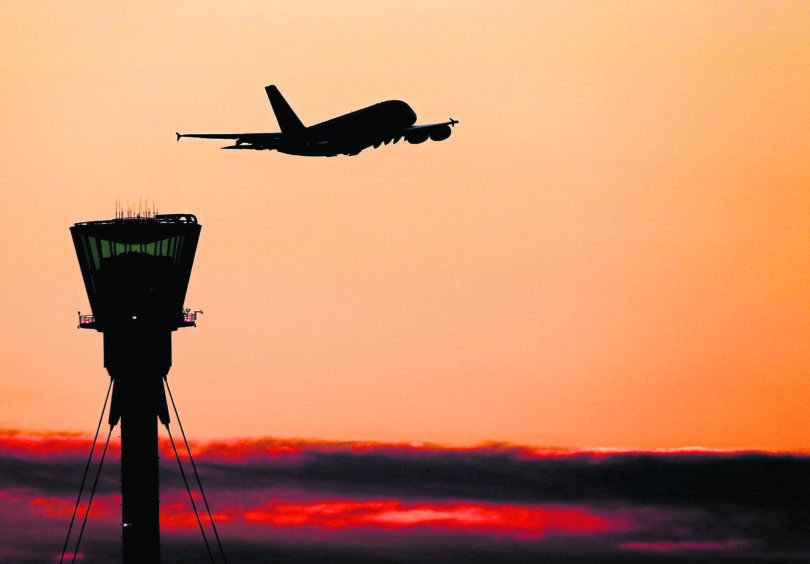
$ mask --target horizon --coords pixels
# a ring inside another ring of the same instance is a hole
[[[645,449],[605,445],[559,446],[551,444],[527,444],[486,440],[475,443],[442,443],[426,441],[396,441],[392,442],[363,439],[341,440],[330,440],[314,437],[283,437],[264,435],[252,435],[250,436],[220,436],[200,438],[190,437],[188,441],[192,448],[204,449],[204,445],[227,444],[277,444],[281,449],[326,446],[351,450],[362,450],[366,448],[397,449],[420,451],[438,450],[463,452],[473,450],[482,450],[499,449],[520,451],[532,456],[555,456],[645,454],[750,454],[810,456],[810,450],[774,450],[751,448],[721,448],[696,445],[684,445],[676,447],[657,447]],[[7,429],[0,428],[0,438],[7,440],[15,438],[37,441],[58,441],[72,439],[89,440],[92,435],[83,431]],[[159,441],[162,446],[169,439],[162,425],[159,429]],[[120,439],[111,438],[111,445],[120,445]]]

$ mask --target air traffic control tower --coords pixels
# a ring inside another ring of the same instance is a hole
[[[116,214],[115,219],[77,223],[70,228],[93,315],[79,315],[80,328],[95,329],[103,334],[104,365],[112,379],[113,388],[109,422],[112,427],[120,421],[123,563],[155,563],[160,561],[159,488],[158,469],[158,419],[168,426],[169,414],[163,383],[172,364],[171,333],[179,328],[195,326],[196,314],[184,309],[184,301],[201,228],[194,215]]]

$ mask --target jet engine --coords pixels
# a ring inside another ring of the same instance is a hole
[[[451,134],[451,129],[449,125],[445,125],[438,128],[431,129],[429,136],[432,141],[441,141],[447,139]]]
[[[417,130],[409,133],[405,137],[408,142],[412,144],[419,144],[425,142],[428,138],[430,132],[423,130]]]

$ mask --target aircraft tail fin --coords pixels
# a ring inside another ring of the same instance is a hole
[[[282,132],[286,134],[294,134],[305,129],[304,125],[293,111],[278,89],[275,85],[268,85],[265,89],[277,120]]]

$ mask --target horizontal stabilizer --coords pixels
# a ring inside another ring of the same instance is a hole
[[[252,134],[236,133],[221,133],[223,134],[215,133],[203,133],[183,134],[177,133],[178,142],[181,137],[188,137],[210,139],[237,139],[246,135],[250,135]]]

